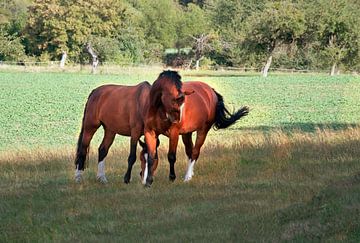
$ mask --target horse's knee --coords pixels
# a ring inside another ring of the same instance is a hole
[[[176,154],[174,153],[169,153],[168,156],[168,160],[170,164],[172,164],[176,162]]]

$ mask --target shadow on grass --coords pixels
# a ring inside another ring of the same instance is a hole
[[[25,155],[22,160],[10,162],[0,161],[0,212],[2,219],[0,223],[0,238],[6,242],[19,241],[75,241],[79,239],[92,242],[99,241],[115,241],[119,239],[126,241],[147,241],[151,242],[172,241],[190,242],[195,241],[257,242],[270,241],[277,242],[287,240],[303,241],[310,239],[320,240],[325,239],[336,240],[338,236],[346,240],[356,239],[360,220],[358,214],[360,207],[359,178],[351,175],[360,170],[359,155],[360,138],[355,136],[354,140],[342,140],[338,143],[328,145],[318,144],[312,140],[305,140],[301,143],[289,143],[288,147],[278,143],[266,141],[257,146],[250,143],[239,146],[232,144],[226,146],[216,143],[204,147],[200,158],[196,165],[195,178],[189,183],[183,183],[180,177],[186,167],[184,151],[179,152],[176,168],[179,176],[175,183],[168,182],[168,165],[165,148],[161,152],[161,159],[154,185],[150,188],[144,188],[138,180],[139,160],[135,165],[132,184],[126,185],[121,181],[127,166],[125,158],[128,154],[126,148],[108,156],[106,168],[109,182],[106,186],[96,182],[96,154],[92,152],[84,183],[77,185],[73,180],[74,166],[70,155],[59,153],[49,156],[41,154],[28,161]]]
[[[276,216],[280,225],[283,230],[281,236],[281,240],[295,240],[304,242],[321,240],[324,241],[335,241],[360,242],[360,174],[355,175],[332,183],[322,190],[310,201],[306,203],[296,204],[277,212]]]
[[[296,122],[294,123],[282,123],[278,125],[280,126],[264,126],[246,127],[236,128],[236,130],[241,130],[258,131],[262,131],[266,132],[276,130],[281,130],[285,132],[292,132],[296,131],[303,132],[308,132],[312,133],[317,131],[318,129],[323,130],[329,129],[332,130],[336,131],[347,130],[345,129],[360,127],[360,123],[306,123]]]

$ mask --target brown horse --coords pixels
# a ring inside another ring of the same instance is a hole
[[[144,133],[148,151],[147,165],[149,171],[153,171],[152,167],[156,153],[156,143],[158,135],[163,134],[169,137],[169,143],[168,158],[170,165],[170,169],[169,180],[175,180],[176,176],[174,166],[176,159],[176,151],[179,135],[182,135],[182,139],[185,146],[185,150],[189,160],[188,168],[185,177],[185,181],[191,180],[193,173],[193,167],[199,156],[201,148],[206,138],[209,129],[213,126],[217,129],[227,128],[249,112],[249,107],[244,107],[232,114],[225,108],[223,97],[208,85],[202,82],[188,82],[182,83],[180,75],[174,71],[165,71],[159,75],[158,79],[153,83],[150,93],[150,105],[145,118],[145,127]],[[146,185],[150,186],[153,180],[153,173],[148,173],[146,180]],[[197,132],[195,146],[192,141],[192,132]]]
[[[102,142],[98,149],[98,166],[97,179],[103,183],[107,182],[105,175],[105,164],[104,160],[107,155],[108,151],[114,140],[116,134],[127,136],[131,136],[130,143],[130,153],[128,159],[128,168],[124,178],[124,183],[130,183],[132,167],[136,160],[136,152],[137,142],[143,134],[144,128],[144,117],[145,113],[148,109],[149,104],[148,100],[151,86],[147,81],[134,86],[110,85],[100,86],[92,91],[89,96],[85,106],[81,130],[78,141],[75,163],[76,167],[75,177],[76,183],[82,180],[81,172],[85,169],[85,162],[87,155],[90,142],[94,134],[101,125],[104,129],[104,137]],[[154,171],[157,166],[157,159],[155,159]]]

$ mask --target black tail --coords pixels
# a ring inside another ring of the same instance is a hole
[[[81,154],[82,146],[83,130],[84,132],[84,130],[82,126],[81,131],[78,139],[77,146],[75,162],[75,168],[77,168],[77,166],[80,162],[85,160]]]
[[[82,169],[86,167],[86,160],[89,148],[89,146],[87,149],[84,155],[82,144],[84,130],[84,126],[85,116],[88,104],[89,99],[96,89],[94,89],[90,94],[88,97],[88,99],[85,105],[82,122],[81,129],[78,140],[77,145],[75,161],[75,167],[76,169],[79,164],[79,169]]]
[[[215,94],[217,95],[218,101],[216,107],[216,114],[214,126],[215,129],[221,129],[226,128],[233,124],[242,117],[247,115],[249,112],[249,108],[246,106],[243,107],[236,112],[232,114],[226,109],[223,98],[221,95],[214,90]]]
[[[76,155],[75,162],[75,168],[77,168],[79,164],[79,169],[83,169],[85,167],[86,155],[88,151],[87,150],[85,155],[82,151],[83,150],[82,146],[82,142],[84,130],[84,120],[85,116],[86,106],[85,107],[84,114],[83,118],[82,125],[78,140],[77,145]]]

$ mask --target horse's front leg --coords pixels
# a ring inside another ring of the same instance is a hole
[[[175,170],[174,165],[176,161],[176,154],[179,136],[179,132],[178,129],[173,129],[170,131],[169,138],[169,144],[168,159],[170,166],[169,180],[173,182],[176,178]]]
[[[156,149],[157,141],[157,137],[154,131],[145,131],[144,133],[146,145],[147,145],[147,156],[145,156],[146,162],[145,169],[144,178],[146,178],[145,182],[145,186],[150,187],[153,181],[153,168],[154,160],[156,156]]]

